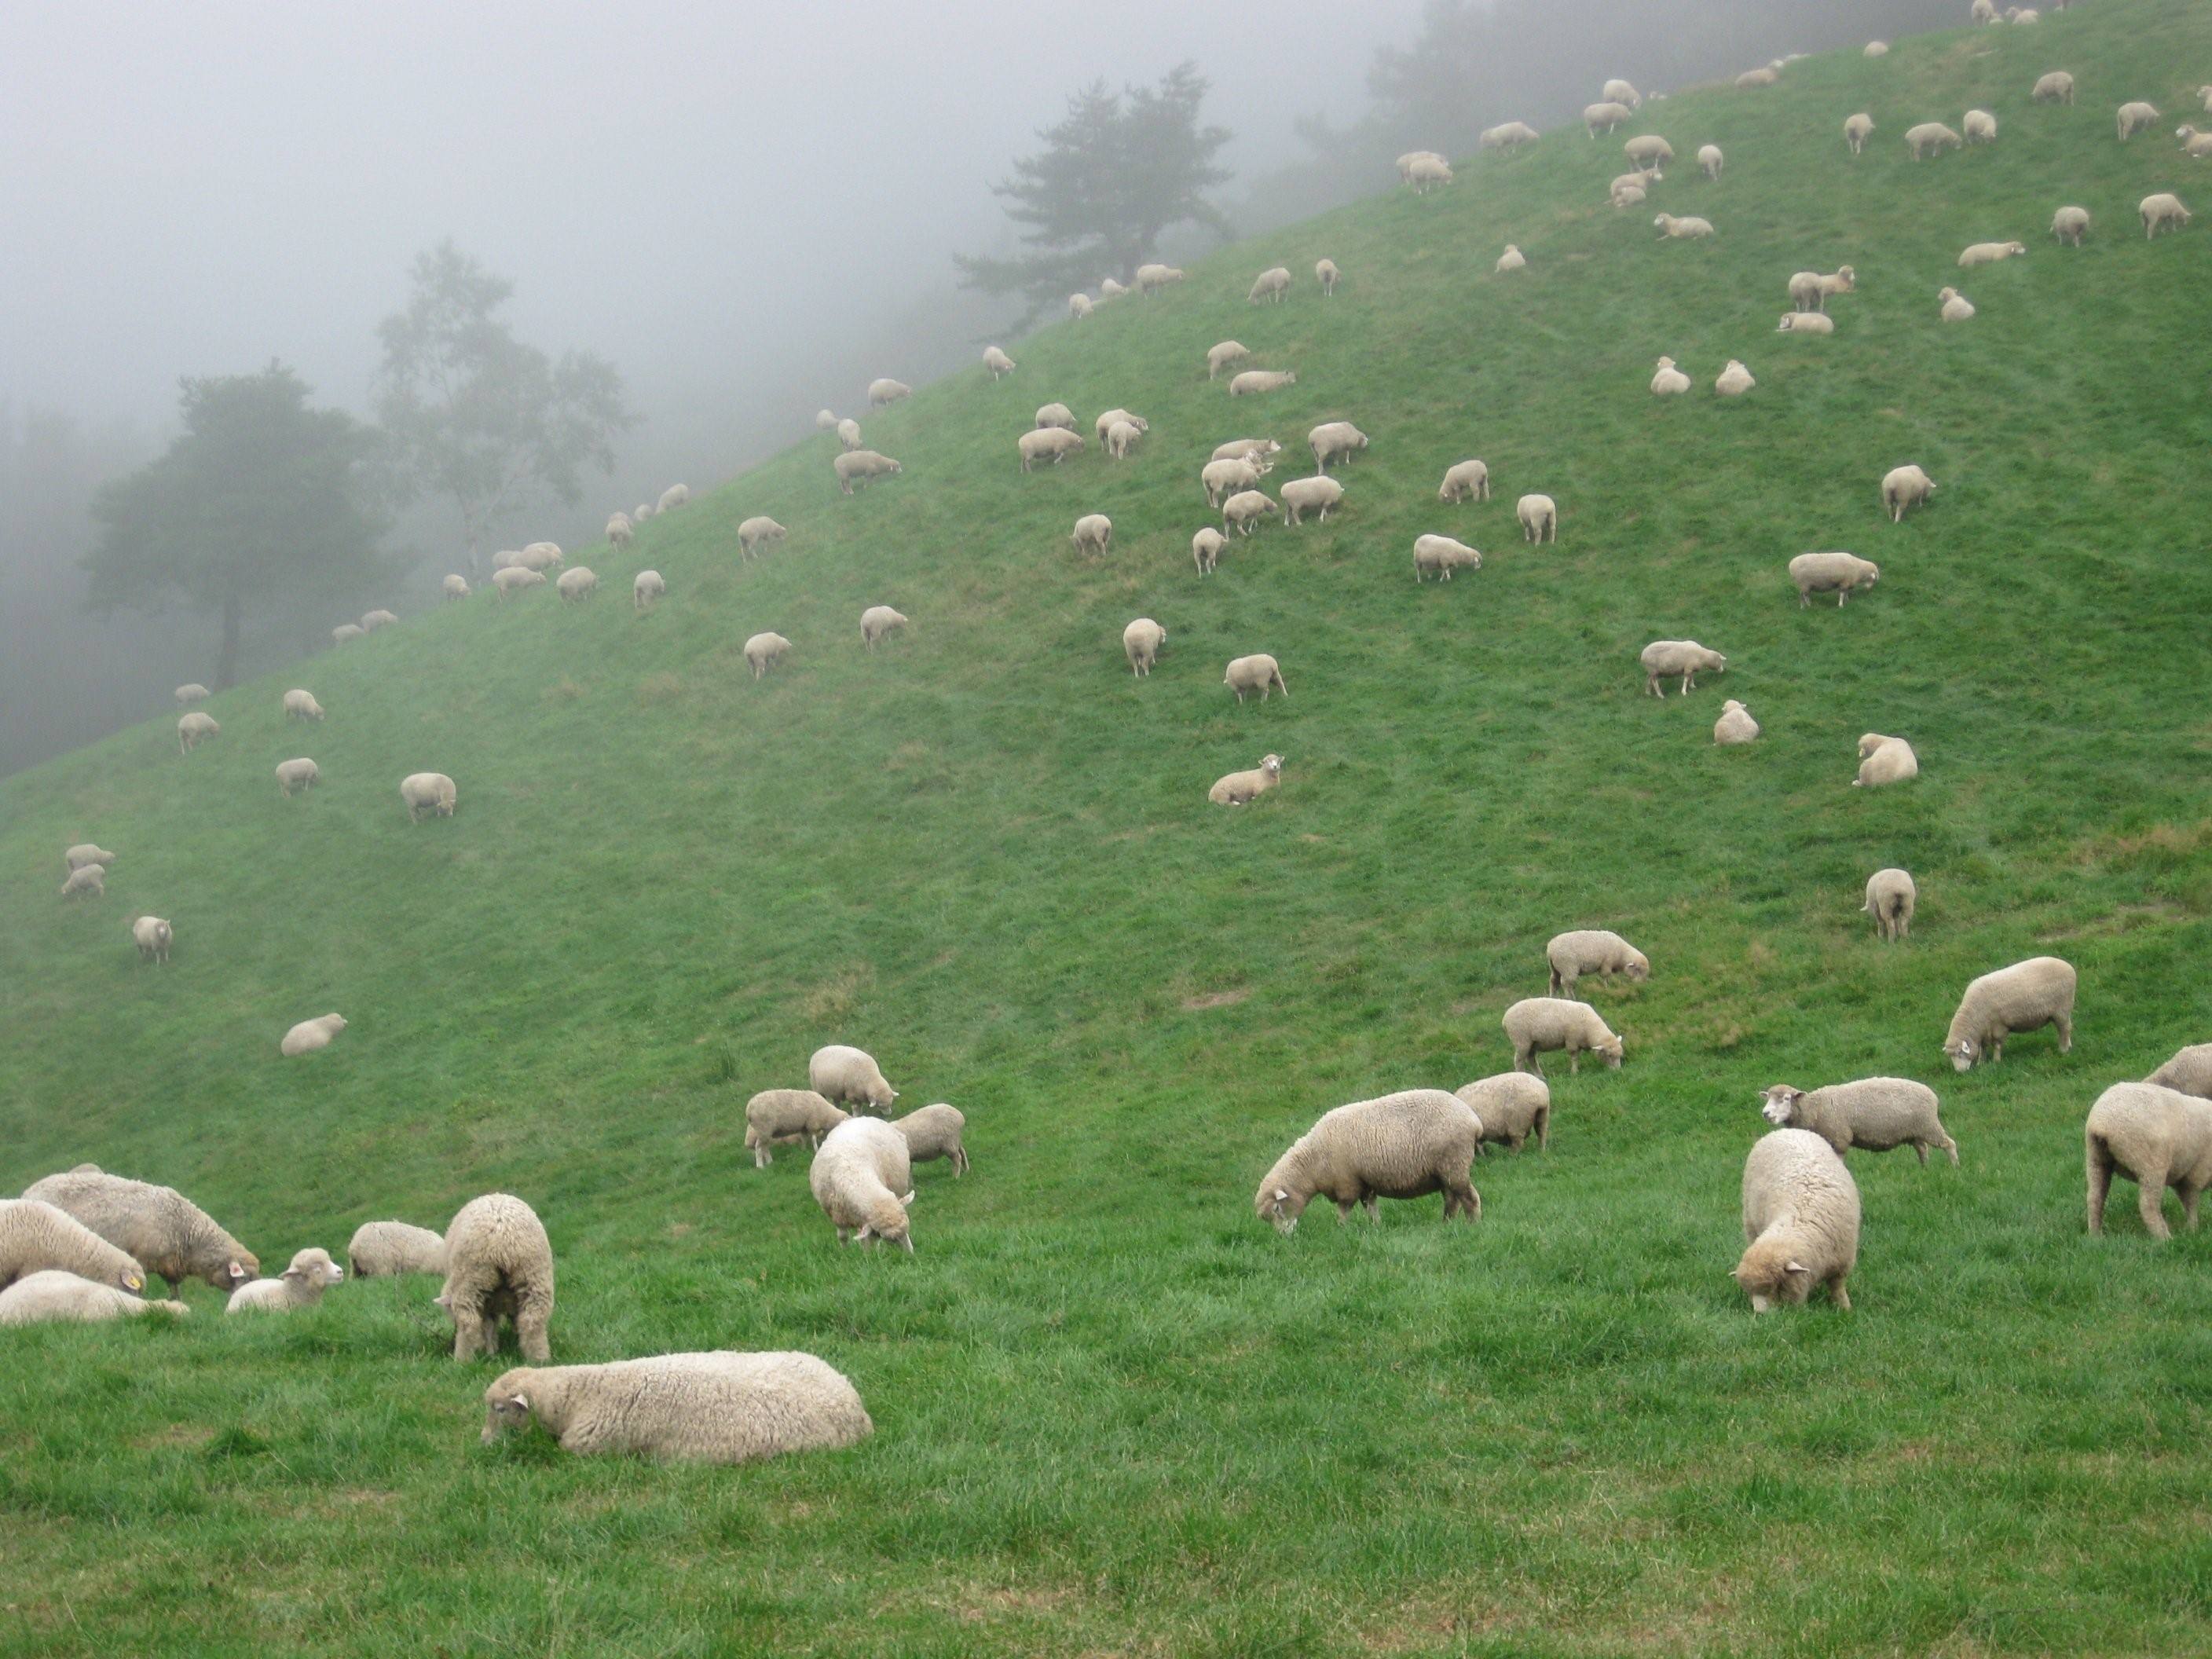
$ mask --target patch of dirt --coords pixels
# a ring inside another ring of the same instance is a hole
[[[1180,1006],[1186,1011],[1198,1012],[1236,1005],[1248,1000],[1251,994],[1248,988],[1201,994],[1183,999]]]

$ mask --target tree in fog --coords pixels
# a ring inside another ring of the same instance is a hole
[[[1026,298],[1031,319],[1072,292],[1088,288],[1104,274],[1125,280],[1153,252],[1162,231],[1182,222],[1205,224],[1226,239],[1231,228],[1201,193],[1232,176],[1212,161],[1231,135],[1224,127],[1200,125],[1200,111],[1210,83],[1188,61],[1166,74],[1156,88],[1128,88],[1117,95],[1097,81],[1071,97],[1066,118],[1038,134],[1046,148],[1014,163],[1014,177],[993,187],[1031,252],[1011,258],[956,256],[963,286]]]
[[[492,274],[448,240],[416,258],[409,304],[379,325],[384,357],[377,389],[377,414],[389,441],[392,481],[402,501],[423,494],[451,499],[459,512],[471,568],[478,568],[482,544],[505,519],[541,495],[572,506],[580,498],[583,471],[608,471],[614,466],[613,437],[633,424],[614,366],[592,353],[569,350],[556,360],[518,339],[497,313],[514,293],[513,282]]]
[[[94,611],[165,611],[179,605],[220,617],[222,638],[214,681],[218,690],[235,682],[240,630],[248,612],[288,609],[312,598],[347,611],[398,576],[401,562],[376,548],[383,526],[370,503],[369,471],[377,434],[340,410],[309,409],[310,389],[289,368],[274,361],[259,374],[183,380],[181,411],[185,431],[158,459],[97,492],[92,509],[100,538],[81,561],[89,577],[87,605]]]

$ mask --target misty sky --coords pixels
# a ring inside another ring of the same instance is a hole
[[[1146,80],[1190,56],[1217,82],[1208,113],[1238,133],[1230,165],[1261,169],[1291,152],[1291,119],[1311,110],[1356,114],[1372,47],[1412,33],[1419,1],[1119,0],[1097,6],[974,0],[674,6],[441,0],[442,3],[121,5],[18,0],[0,9],[0,211],[9,252],[0,263],[0,396],[100,419],[122,414],[164,427],[180,374],[249,372],[275,354],[295,365],[326,401],[363,408],[375,362],[374,325],[401,301],[412,254],[447,234],[520,285],[513,317],[526,339],[600,350],[621,367],[643,412],[735,398],[842,310],[875,318],[921,284],[949,281],[948,252],[992,240],[1000,221],[988,189],[1085,79]],[[827,385],[819,398],[843,407],[858,388]]]

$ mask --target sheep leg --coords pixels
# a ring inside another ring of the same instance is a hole
[[[968,1172],[969,1166],[969,1158],[963,1146],[957,1146],[953,1149],[952,1157],[956,1176],[960,1176]]]
[[[1827,1280],[1831,1303],[1839,1310],[1848,1312],[1851,1310],[1851,1304],[1846,1287],[1846,1273],[1838,1273]]]
[[[2059,1038],[2058,1049],[2061,1054],[2069,1052],[2072,1046],[2072,1020],[2070,1010],[2056,1014],[2055,1019]]]
[[[1924,1169],[1928,1164],[1928,1152],[1927,1145],[1923,1142],[1917,1141],[1912,1144],[1917,1155],[1920,1166]]]
[[[2087,1231],[2091,1237],[2101,1236],[2106,1204],[2115,1168],[2108,1149],[2092,1135],[2086,1141],[2085,1156],[2087,1196]]]
[[[1580,1049],[1571,1048],[1568,1050],[1570,1056],[1571,1075],[1578,1075]]]
[[[1367,1219],[1371,1223],[1379,1223],[1379,1211],[1378,1194],[1371,1190],[1363,1194],[1361,1202],[1364,1206]]]
[[[1340,1226],[1346,1223],[1354,1206],[1359,1200],[1356,1199],[1352,1200],[1338,1199],[1336,1202],[1339,1216]]]
[[[1548,1134],[1550,1109],[1547,1105],[1539,1114],[1534,1121],[1534,1126],[1537,1134],[1540,1151],[1548,1152]],[[1519,1151],[1519,1143],[1516,1144],[1516,1151]]]
[[[2198,1224],[2198,1201],[2203,1190],[2202,1184],[2178,1183],[2176,1189],[2180,1197],[2184,1208],[2185,1230],[2196,1231]]]
[[[2162,1213],[2166,1172],[2164,1167],[2146,1167],[2137,1172],[2139,1212],[2146,1230],[2153,1237],[2161,1240],[2170,1239],[2171,1232]]]
[[[1955,1140],[1945,1134],[1941,1142],[1942,1148],[1948,1155],[1952,1167],[1958,1167],[1960,1161]]]

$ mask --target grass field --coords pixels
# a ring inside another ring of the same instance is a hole
[[[9,1331],[0,1352],[0,1655],[2173,1654],[2212,1650],[2212,1238],[2147,1242],[2123,1188],[2107,1238],[2082,1237],[2080,1121],[2098,1091],[2212,1034],[2208,222],[2146,244],[2134,204],[2163,188],[2212,213],[2211,173],[2169,137],[2212,65],[2205,0],[2104,0],[2041,22],[1794,64],[1774,90],[1685,92],[1644,112],[1683,158],[1641,215],[1603,205],[1620,151],[1575,131],[1224,252],[1169,293],[1012,343],[1012,379],[965,375],[862,422],[905,474],[842,500],[821,436],[641,533],[587,606],[475,599],[215,699],[222,738],[183,758],[165,717],[0,785],[0,1192],[82,1159],[187,1189],[270,1267],[387,1214],[438,1226],[471,1194],[504,1188],[537,1205],[561,1255],[556,1360],[718,1346],[808,1348],[853,1376],[878,1425],[860,1448],[734,1470],[573,1460],[543,1438],[478,1448],[488,1362],[456,1367],[429,1279],[346,1284],[301,1317],[228,1322],[204,1285],[184,1327]],[[1279,1239],[1251,1211],[1259,1175],[1327,1107],[1505,1069],[1502,1009],[1544,988],[1543,941],[1568,926],[1613,927],[1650,954],[1652,981],[1591,994],[1629,1044],[1622,1070],[1555,1071],[1553,1148],[1478,1164],[1483,1221],[1446,1230],[1433,1199]],[[1867,1219],[1854,1304],[1754,1320],[1729,1276],[1758,1089],[1888,1072],[1936,1084],[1963,1167],[1854,1154]],[[921,1167],[912,1258],[836,1249],[794,1152],[752,1170],[742,1105],[830,1041],[868,1047],[910,1104],[947,1098],[969,1114],[972,1176]],[[1187,552],[1213,445],[1347,417],[1374,436],[1327,526],[1267,527],[1201,582]],[[1968,978],[2044,951],[2081,969],[2076,1047],[2023,1036],[2002,1065],[1954,1078],[1938,1048]],[[1013,441],[1046,400],[1150,416],[1139,454],[1021,476]],[[1786,560],[1838,546],[1881,562],[1881,586],[1843,609],[1797,607]],[[1792,270],[1856,267],[1830,340],[1774,334]],[[1691,635],[1731,659],[1686,701],[1641,696],[1640,647]],[[1911,940],[1885,949],[1857,908],[1867,874],[1894,863],[1921,885]],[[2000,117],[1997,144],[1913,166],[1902,131],[1979,105]],[[1206,347],[1232,334],[1297,386],[1236,403],[1203,377]],[[1858,734],[1908,734],[1923,771],[1905,787],[1851,789]],[[1288,757],[1282,788],[1245,811],[1208,807],[1207,784],[1273,749]],[[104,901],[60,904],[61,848],[88,837],[120,853]],[[1409,544],[1435,530],[1481,547],[1481,573],[1417,587]],[[1291,698],[1237,708],[1221,665],[1259,649],[1281,659]],[[395,786],[423,768],[459,780],[459,816],[410,828]],[[1933,507],[1891,526],[1875,486],[1908,459],[1938,480]],[[319,1057],[278,1061],[285,1027],[335,1007],[352,1027]],[[1490,462],[1494,501],[1441,507],[1437,479],[1465,455]],[[124,923],[146,911],[176,923],[174,965],[141,968]],[[1137,615],[1170,629],[1158,672],[1133,681],[1118,641]],[[1558,546],[1523,546],[1512,501],[1534,489],[1560,501]],[[764,511],[792,528],[765,562],[740,566],[734,526]],[[738,648],[769,627],[797,642],[786,669],[756,684]],[[1086,511],[1115,518],[1111,555],[1077,560],[1067,529]],[[1282,307],[1245,305],[1252,273],[1283,262],[1301,278]],[[1748,750],[1710,743],[1726,696],[1765,726]],[[1657,209],[1713,219],[1710,244],[1656,243]],[[2078,76],[2077,107],[2033,106],[2028,87],[2051,67]],[[856,617],[880,601],[914,623],[871,655]],[[326,781],[283,802],[270,769],[305,752]],[[2142,96],[2168,119],[2123,147],[2111,111]],[[2026,258],[1960,274],[1961,246],[2013,237]],[[2065,202],[2096,216],[2078,253],[2043,234]],[[310,686],[329,720],[286,730],[279,695]],[[1697,385],[1663,402],[1643,389],[1662,352]],[[641,620],[623,596],[649,565],[671,596]],[[1944,328],[1934,293],[1955,280],[1981,315]],[[1730,356],[1760,382],[1735,403],[1709,391]],[[1853,162],[1839,125],[1863,108],[1880,130]],[[1325,302],[1306,273],[1326,253],[1346,277]],[[1708,140],[1729,158],[1711,185],[1688,160]],[[1489,276],[1509,239],[1531,269]]]

